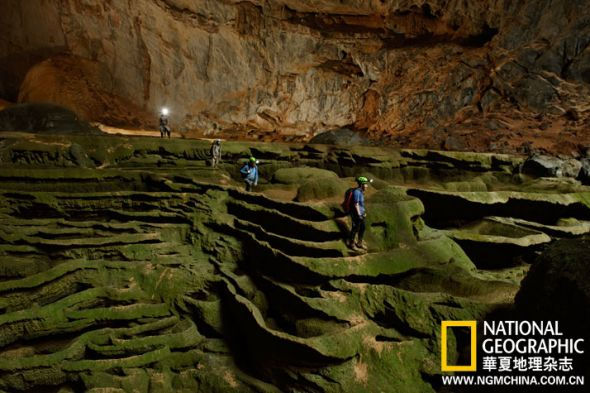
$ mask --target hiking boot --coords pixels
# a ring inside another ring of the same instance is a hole
[[[346,243],[346,246],[352,250],[356,250],[356,249],[354,241],[350,240],[348,240],[344,243]]]
[[[356,248],[363,250],[368,250],[368,248],[365,242],[363,241],[359,242],[358,242],[355,244]]]

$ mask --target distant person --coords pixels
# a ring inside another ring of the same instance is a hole
[[[169,126],[168,109],[164,108],[163,110],[162,108],[161,114],[159,120],[159,124],[161,136],[161,138],[165,138],[166,134],[169,139],[171,135],[171,131]]]
[[[257,168],[258,161],[255,157],[250,157],[248,162],[241,168],[240,172],[244,180],[245,184],[246,191],[253,191],[253,187],[257,186],[259,176],[258,171],[258,166]]]
[[[220,161],[221,157],[221,141],[220,139],[216,139],[211,146],[210,150],[211,160],[211,167],[216,168]]]
[[[343,203],[343,207],[346,213],[350,215],[352,223],[351,231],[348,239],[347,240],[347,246],[352,249],[358,248],[367,251],[367,246],[363,240],[365,229],[366,208],[365,207],[364,194],[371,180],[363,176],[359,176],[356,180],[359,187],[348,190],[345,195],[345,200]]]

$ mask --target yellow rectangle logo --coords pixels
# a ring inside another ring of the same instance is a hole
[[[441,371],[446,372],[460,371],[467,372],[475,372],[477,368],[477,350],[476,346],[477,342],[477,338],[476,321],[441,321]],[[447,357],[447,329],[450,327],[466,327],[470,329],[471,357],[469,365],[449,365]]]

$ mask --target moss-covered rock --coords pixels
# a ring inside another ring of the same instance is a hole
[[[288,184],[301,184],[309,180],[328,178],[331,179],[337,179],[338,175],[332,171],[311,167],[297,167],[295,168],[285,168],[277,170],[273,175],[271,180],[273,183]]]
[[[478,320],[499,307],[510,305],[526,266],[490,271],[478,270],[463,248],[443,231],[428,227],[432,207],[445,209],[433,212],[446,219],[462,218],[471,205],[483,209],[513,209],[513,199],[542,208],[561,207],[552,223],[536,223],[539,231],[563,227],[572,234],[583,227],[589,198],[583,193],[556,196],[508,191],[490,193],[482,189],[499,189],[513,176],[499,168],[512,162],[495,156],[402,153],[384,148],[354,148],[224,142],[222,162],[217,170],[206,166],[210,141],[134,137],[27,135],[2,140],[0,152],[0,391],[80,390],[99,392],[194,392],[365,391],[435,392],[432,382],[440,376],[439,320]],[[349,249],[344,242],[350,226],[338,206],[344,190],[354,185],[354,176],[378,177],[367,192],[367,254]],[[237,169],[251,153],[261,160],[261,172],[267,180],[275,173],[284,183],[266,183],[251,194],[242,190]],[[298,187],[300,201],[314,199],[313,204],[269,198],[273,190],[293,192]],[[488,229],[458,221],[456,227],[470,230],[474,235],[496,236]],[[459,359],[462,349],[451,334],[448,356]],[[524,230],[501,233],[516,241],[535,231]],[[481,192],[463,192],[476,183]],[[529,180],[509,184],[517,189]],[[443,191],[445,183],[459,192]],[[525,223],[502,222],[509,227]]]
[[[342,197],[347,189],[350,188],[350,183],[335,177],[312,177],[314,178],[309,178],[298,188],[296,197],[295,199],[300,202],[305,202],[313,200],[329,199],[336,197]]]

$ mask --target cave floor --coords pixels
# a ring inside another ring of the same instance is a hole
[[[372,148],[230,142],[223,143],[223,160],[218,169],[208,167],[209,141],[117,136],[1,135],[0,140],[0,338],[0,390],[13,391],[169,392],[284,391],[340,392],[384,391],[427,392],[440,391],[440,320],[479,320],[510,312],[515,295],[535,256],[556,238],[580,236],[590,231],[590,188],[567,178],[532,178],[518,173],[524,157],[503,155]],[[360,174],[374,179],[367,194],[367,254],[349,250],[344,243],[350,223],[339,208],[344,193]],[[261,181],[255,193],[244,192],[238,169],[251,154],[260,160]],[[459,359],[465,349],[453,337],[449,351],[450,359]]]

